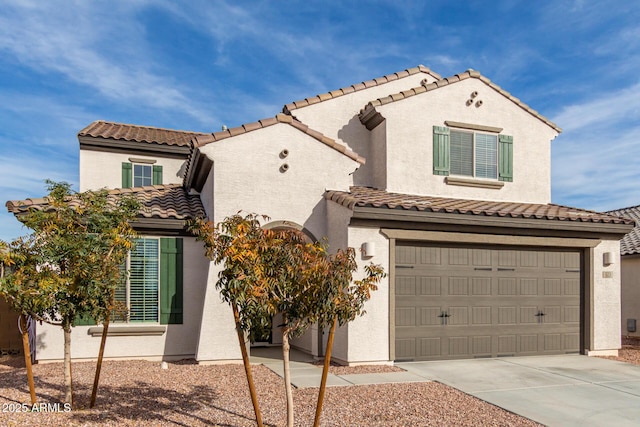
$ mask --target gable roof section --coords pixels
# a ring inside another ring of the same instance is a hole
[[[102,121],[95,121],[77,133],[81,147],[101,147],[110,149],[117,148],[136,148],[142,150],[157,150],[188,154],[192,138],[208,134],[204,133],[176,130]]]
[[[620,246],[621,255],[629,255],[640,254],[640,205],[607,212],[612,215],[623,216],[635,221],[636,225],[634,229],[632,230],[621,239],[621,248]]]
[[[339,89],[287,104],[283,108],[283,113],[290,114],[293,110],[315,104],[327,100],[339,97],[351,93],[400,79],[414,74],[421,73],[429,74],[437,80],[441,79],[441,76],[423,65],[418,66],[370,80]]]
[[[393,214],[409,211],[427,214],[434,214],[442,219],[442,214],[451,217],[451,215],[481,217],[492,217],[499,219],[543,220],[537,227],[542,228],[550,227],[549,221],[581,224],[588,223],[612,225],[616,232],[625,232],[633,223],[632,219],[592,211],[552,204],[538,204],[458,199],[405,194],[388,192],[367,187],[353,186],[349,192],[337,191],[329,191],[325,192],[325,198],[349,209],[355,212],[359,210],[371,212],[371,208]]]
[[[286,114],[279,113],[275,117],[264,119],[215,133],[195,136],[192,141],[193,144],[192,151],[187,163],[184,182],[187,188],[194,188],[199,191],[202,187],[203,181],[207,172],[205,169],[211,166],[211,162],[203,161],[201,153],[199,149],[203,146],[229,138],[272,126],[280,123],[289,125],[353,160],[361,164],[365,163],[366,159],[353,151],[346,146],[328,137]]]
[[[115,201],[119,196],[132,195],[141,203],[142,207],[137,218],[152,219],[159,219],[186,220],[205,216],[205,211],[198,195],[189,195],[180,184],[168,184],[151,186],[109,190],[109,199]],[[45,197],[22,200],[7,201],[6,206],[8,211],[18,216],[33,210],[47,210],[49,200]],[[69,200],[70,206],[77,206],[77,200]]]
[[[382,121],[382,116],[376,111],[376,107],[388,104],[420,94],[431,91],[471,78],[475,78],[483,82],[498,92],[524,110],[560,133],[562,129],[536,111],[531,108],[520,100],[501,88],[479,72],[474,70],[468,70],[450,77],[444,78],[432,83],[426,84],[424,81],[421,86],[397,93],[383,98],[379,98],[368,103],[361,111],[359,115],[360,120],[370,131]]]

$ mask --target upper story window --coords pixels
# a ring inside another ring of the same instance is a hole
[[[154,161],[148,162],[139,162],[134,161],[130,162],[122,162],[122,188],[126,188],[153,185],[159,185],[163,183],[162,170],[162,166],[158,165],[153,165]]]
[[[450,130],[450,174],[456,175],[468,176],[487,179],[497,179],[498,172],[497,169],[497,136],[493,135],[473,132],[459,131]]]
[[[434,126],[433,131],[433,170],[435,175],[454,175],[481,179],[505,181],[509,182],[513,181],[513,136],[499,134],[487,133],[481,131],[449,129],[448,127]]]

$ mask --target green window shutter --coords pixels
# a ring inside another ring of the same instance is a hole
[[[161,238],[161,251],[160,270],[161,282],[160,297],[161,301],[160,306],[160,324],[183,324],[183,238]]]
[[[433,126],[433,171],[434,175],[444,175],[448,176],[450,172],[450,154],[449,139],[450,141],[449,130],[447,127]]]
[[[88,316],[77,316],[74,322],[74,326],[96,325],[96,321],[92,318]]]
[[[160,185],[163,183],[162,180],[162,166],[158,165],[154,165],[153,168],[153,177],[152,179],[153,185]]]
[[[122,165],[122,188],[131,188],[132,186],[132,164],[127,162],[123,162]]]
[[[499,181],[513,182],[513,136],[505,135],[499,135]]]

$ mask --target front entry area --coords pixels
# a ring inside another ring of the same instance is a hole
[[[395,357],[397,361],[455,359],[578,353],[581,347],[581,252],[577,250],[544,248],[465,246],[407,242],[397,242],[395,248],[395,276],[392,302]]]

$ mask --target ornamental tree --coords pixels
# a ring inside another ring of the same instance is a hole
[[[289,363],[290,339],[306,331],[312,324],[317,323],[323,326],[338,322],[344,324],[363,312],[363,305],[383,273],[380,267],[368,266],[366,279],[351,283],[352,274],[357,268],[354,250],[340,251],[334,256],[327,254],[325,242],[308,242],[304,234],[295,230],[268,230],[261,228],[258,215],[250,214],[243,217],[237,214],[216,225],[203,219],[195,220],[190,228],[198,238],[204,242],[207,256],[215,262],[222,265],[217,286],[223,299],[231,305],[257,421],[261,425],[260,415],[245,344],[245,334],[269,327],[271,318],[277,314],[282,314],[283,322],[281,326],[285,386],[287,406],[287,426],[294,426],[293,399]]]
[[[113,306],[114,291],[121,279],[121,265],[133,244],[133,231],[129,222],[136,217],[140,207],[135,199],[128,197],[113,198],[106,190],[78,193],[72,191],[69,184],[47,181],[48,195],[43,203],[19,214],[19,220],[31,230],[31,234],[14,240],[7,246],[14,265],[0,282],[0,292],[17,312],[62,328],[64,333],[64,364],[65,402],[73,404],[71,365],[71,330],[77,320],[83,317],[90,317],[99,321],[106,319]]]

